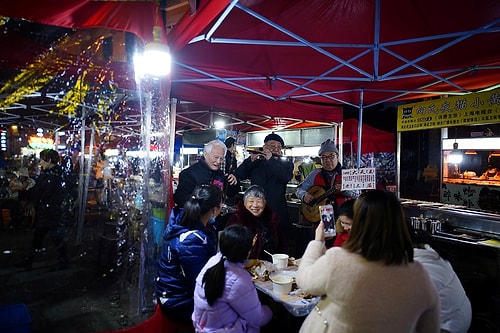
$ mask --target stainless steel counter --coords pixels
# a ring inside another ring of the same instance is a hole
[[[448,235],[435,235],[438,236],[452,238],[458,241],[465,241],[469,243],[480,242],[489,239],[500,240],[500,215],[476,210],[472,210],[462,206],[456,206],[439,203],[400,199],[407,218],[421,216],[425,218],[436,219],[444,223],[443,227],[443,231],[448,231]],[[473,237],[462,239],[459,237],[453,237],[453,233],[477,236],[477,238]]]

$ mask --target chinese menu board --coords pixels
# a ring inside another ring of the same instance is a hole
[[[341,190],[356,190],[371,189],[375,189],[376,185],[376,168],[360,168],[358,169],[342,169],[342,186]]]
[[[398,116],[397,131],[407,131],[436,128],[459,126],[483,124],[500,122],[500,89],[495,89],[490,91],[479,93],[473,93],[465,95],[425,101],[398,106]]]

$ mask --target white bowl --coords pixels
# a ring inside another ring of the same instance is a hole
[[[279,274],[275,274],[271,276],[270,277],[270,278],[273,283],[273,289],[274,293],[282,295],[286,295],[290,293],[292,288],[293,281],[293,277],[288,275]]]

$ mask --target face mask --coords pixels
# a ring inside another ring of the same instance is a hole
[[[208,222],[208,224],[214,224],[216,222],[215,218],[216,217],[212,215]]]

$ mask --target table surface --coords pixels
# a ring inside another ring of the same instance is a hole
[[[306,298],[300,296],[302,293],[300,289],[294,289],[287,295],[280,295],[273,292],[273,282],[270,280],[263,281],[258,279],[254,281],[255,288],[269,296],[275,301],[282,304],[293,316],[301,317],[307,315],[316,305],[319,301],[320,297]],[[296,266],[290,266],[285,269],[278,270],[286,275],[294,276],[299,267]]]

